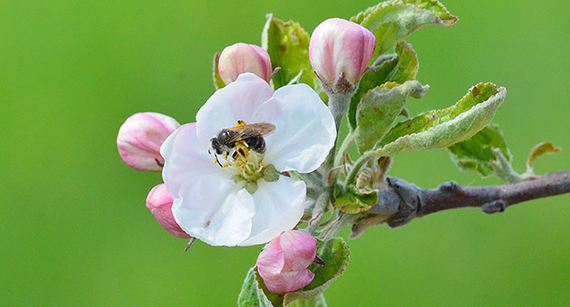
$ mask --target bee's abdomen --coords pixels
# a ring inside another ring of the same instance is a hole
[[[257,137],[255,137],[245,140],[245,142],[248,146],[251,149],[259,153],[264,153],[266,149],[266,144],[264,138],[261,136]]]

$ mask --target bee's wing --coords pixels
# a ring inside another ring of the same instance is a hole
[[[254,130],[257,135],[255,136],[262,136],[267,135],[273,132],[276,128],[273,124],[265,122],[258,122],[260,123],[255,123],[250,125],[246,125],[245,127],[249,127]]]
[[[249,125],[245,125],[228,128],[228,130],[234,131],[237,133],[231,137],[228,141],[229,143],[233,143],[252,138],[263,136],[271,133],[276,129],[275,125],[265,122],[259,122],[261,123],[256,123]]]

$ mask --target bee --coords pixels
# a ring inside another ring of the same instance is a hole
[[[237,125],[234,127],[222,129],[217,135],[217,136],[210,139],[211,147],[208,153],[214,153],[216,157],[215,161],[222,166],[217,158],[217,155],[224,155],[224,157],[232,157],[234,160],[240,155],[245,158],[247,150],[252,150],[263,155],[266,149],[266,144],[263,136],[270,134],[276,129],[275,125],[265,122],[261,122],[247,125],[244,121],[238,120]]]

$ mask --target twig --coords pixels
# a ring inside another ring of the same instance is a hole
[[[570,170],[550,174],[530,180],[514,184],[490,186],[463,186],[453,182],[442,183],[437,189],[423,189],[402,179],[394,177],[386,177],[388,189],[378,192],[379,200],[371,209],[360,215],[359,219],[353,225],[351,237],[357,237],[368,227],[386,222],[391,228],[403,226],[415,218],[445,210],[458,208],[479,207],[486,213],[491,214],[505,211],[507,207],[530,200],[563,194],[570,192]]]

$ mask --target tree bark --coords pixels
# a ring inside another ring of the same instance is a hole
[[[394,177],[386,177],[387,189],[378,192],[378,202],[369,210],[361,214],[353,225],[351,237],[356,238],[368,227],[382,223],[386,223],[393,228],[402,226],[419,217],[445,210],[472,207],[479,207],[483,212],[491,214],[505,211],[507,207],[530,200],[558,195],[570,192],[570,170],[549,174],[519,183],[503,185],[487,186],[463,186],[451,181],[440,185],[435,189],[423,189],[402,179]]]

